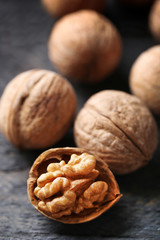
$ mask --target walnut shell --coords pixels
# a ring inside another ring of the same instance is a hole
[[[44,211],[39,208],[39,204],[40,200],[35,196],[35,189],[37,185],[37,179],[41,176],[47,172],[47,168],[50,163],[57,163],[64,159],[66,164],[69,160],[72,154],[80,155],[86,152],[82,149],[78,148],[72,148],[66,147],[68,148],[62,148],[50,149],[44,152],[37,158],[32,167],[30,171],[29,178],[27,183],[28,189],[28,195],[32,204],[39,212],[52,219],[65,223],[80,223],[84,222],[89,221],[99,216],[104,212],[109,209],[112,205],[118,201],[122,195],[120,193],[118,185],[112,173],[108,168],[107,164],[96,158],[96,171],[100,174],[92,181],[96,180],[106,182],[108,185],[108,190],[106,195],[102,202],[98,203],[98,202],[91,208],[85,209],[78,214],[72,213],[66,216],[63,216],[56,218],[54,214],[50,210]],[[85,185],[80,187],[81,190],[78,191],[81,196],[87,186]],[[75,180],[78,181],[84,178],[83,180],[88,177],[78,175]],[[78,186],[73,188],[76,193]],[[74,177],[68,179],[73,181]],[[51,198],[55,198],[58,196],[51,196]],[[89,186],[91,183],[89,181]],[[58,195],[59,198],[59,192]]]
[[[49,14],[57,17],[61,17],[69,13],[77,11],[81,9],[91,9],[102,12],[105,8],[106,1],[104,0],[83,0],[41,0],[44,7]]]
[[[156,0],[153,5],[150,11],[149,18],[149,27],[152,34],[157,41],[160,41],[160,0]]]
[[[119,34],[117,30],[113,24],[109,20],[103,16],[93,11],[83,10],[67,15],[57,22],[54,27],[51,33],[49,41],[49,56],[51,60],[58,70],[63,74],[75,80],[91,83],[100,81],[114,70],[118,63],[120,59],[122,47],[121,39]]]
[[[107,163],[112,171],[117,174],[126,174],[132,172],[146,164],[152,157],[152,155],[157,145],[157,127],[154,119],[149,111],[138,98],[124,92],[111,90],[104,90],[92,96],[86,103],[77,116],[74,127],[74,135],[77,146],[83,148],[90,153],[100,158]]]
[[[70,126],[72,122],[76,107],[76,97],[73,89],[67,80],[63,78],[59,75],[53,72],[45,70],[34,69],[29,71],[24,72],[15,77],[6,87],[0,101],[0,128],[5,137],[14,145],[20,148],[33,149],[44,148],[52,145],[62,138]]]
[[[132,93],[139,97],[150,109],[152,112],[160,116],[160,69],[160,45],[159,45],[152,47],[140,54],[140,55],[136,60],[133,65],[130,72],[130,86]]]

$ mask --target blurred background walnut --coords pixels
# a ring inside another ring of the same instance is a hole
[[[125,174],[130,173],[143,166],[151,159],[157,144],[157,127],[153,117],[149,111],[138,98],[124,92],[109,90],[104,90],[92,96],[86,103],[79,113],[75,121],[74,132],[75,139],[77,146],[83,148],[90,153],[100,158],[107,163],[112,171],[117,174]]]
[[[130,86],[132,93],[139,97],[151,110],[154,113],[159,115],[160,117],[160,45],[159,45],[152,47],[140,54],[140,55],[135,62],[132,67],[130,73]]]
[[[60,148],[50,149],[42,153],[36,160],[31,168],[27,184],[28,188],[28,195],[32,204],[39,212],[52,219],[65,223],[80,223],[89,221],[99,216],[119,200],[121,196],[118,185],[112,173],[109,169],[107,164],[94,157],[94,156],[87,153],[82,149],[78,148]]]
[[[160,41],[160,0],[156,0],[151,9],[149,17],[149,25],[151,32],[156,40]]]
[[[106,2],[106,0],[41,0],[43,5],[48,13],[51,15],[58,17],[62,17],[62,16],[67,14],[73,12],[83,9],[92,9],[98,11],[104,11]]]
[[[2,132],[11,143],[20,148],[35,149],[48,147],[55,143],[63,137],[71,124],[75,112],[76,104],[76,97],[73,89],[69,82],[56,73],[50,71],[34,69],[20,74],[13,79],[7,86],[1,98],[0,105],[0,128]]]
[[[58,70],[63,74],[75,80],[91,83],[98,82],[109,75],[116,67],[119,62],[121,56],[122,46],[121,38],[116,28],[108,19],[101,15],[93,11],[83,10],[67,15],[57,22],[54,27],[51,33],[49,41],[49,56],[51,60]]]

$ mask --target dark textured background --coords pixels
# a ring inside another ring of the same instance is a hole
[[[33,208],[28,199],[26,189],[26,181],[28,177],[28,172],[35,158],[39,155],[41,151],[20,151],[15,148],[0,134],[0,239],[5,239],[9,240],[16,239],[34,239],[38,240],[43,239],[49,240],[53,239],[74,240],[116,239],[160,239],[160,144],[151,162],[145,167],[130,175],[117,177],[120,188],[124,196],[114,207],[97,219],[90,222],[78,225],[66,225],[48,219],[40,214]],[[19,73],[34,68],[44,68],[53,70],[53,66],[49,61],[47,55],[47,42],[54,20],[45,13],[41,6],[39,0],[0,0],[0,94],[8,82]],[[79,99],[78,110],[83,104],[90,95],[100,90],[111,88],[129,91],[128,84],[128,76],[130,68],[133,62],[140,53],[151,46],[156,44],[149,32],[147,24],[148,8],[142,10],[134,9],[130,9],[118,4],[111,0],[105,13],[117,26],[123,38],[124,49],[122,59],[120,64],[116,71],[101,84],[94,86],[86,86],[78,84],[74,84],[75,89]],[[64,138],[57,146],[74,146],[72,132],[72,128]],[[159,119],[157,121],[159,125]]]

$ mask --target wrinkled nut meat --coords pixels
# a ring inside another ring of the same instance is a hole
[[[138,97],[149,107],[152,112],[160,116],[160,45],[159,45],[152,47],[147,50],[140,55],[136,60],[131,69],[130,76],[130,87],[133,94],[134,94]]]
[[[92,220],[100,215],[111,207],[114,203],[118,201],[121,196],[119,188],[113,175],[105,163],[97,159],[92,155],[89,154],[78,148],[58,148],[48,150],[41,154],[34,163],[30,171],[28,182],[28,194],[31,202],[38,211],[48,217],[61,222],[68,223],[80,223]]]
[[[2,132],[11,143],[20,148],[32,149],[43,148],[50,146],[62,138],[70,126],[72,122],[76,107],[76,97],[73,89],[69,82],[56,73],[45,70],[34,69],[29,71],[24,72],[15,77],[7,86],[1,98],[0,105],[0,128]]]
[[[65,16],[61,19],[55,24],[51,33],[48,46],[49,48],[49,56],[51,60],[56,67],[62,74],[67,76],[75,80],[83,82],[92,83],[98,82],[111,73],[116,67],[119,62],[121,56],[122,46],[121,38],[116,28],[108,19],[94,11],[88,10],[83,10]]]
[[[153,5],[150,11],[149,18],[149,24],[150,30],[152,34],[157,41],[160,41],[160,0],[156,0]]]
[[[150,160],[157,145],[157,128],[156,123],[150,112],[137,97],[131,95],[124,92],[111,90],[105,90],[93,95],[86,103],[77,116],[74,127],[74,135],[77,146],[83,148],[88,152],[107,162],[112,171],[117,174],[126,174],[132,172],[146,164]]]
[[[44,7],[49,14],[54,16],[57,17],[61,17],[69,13],[77,11],[81,9],[92,9],[98,11],[104,11],[106,3],[106,0],[68,0],[41,0]]]

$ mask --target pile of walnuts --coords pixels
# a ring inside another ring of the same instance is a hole
[[[109,90],[103,90],[91,96],[77,115],[74,122],[74,137],[77,148],[57,148],[46,151],[38,157],[31,168],[28,183],[28,193],[30,200],[36,209],[46,216],[55,220],[66,223],[79,223],[89,221],[100,215],[119,200],[121,196],[118,185],[111,171],[116,174],[128,174],[147,164],[152,158],[158,142],[157,124],[150,110],[155,114],[160,115],[160,45],[151,48],[141,54],[132,66],[129,78],[130,88],[135,96],[121,91]],[[57,21],[51,32],[48,43],[49,57],[56,68],[63,76],[52,71],[41,69],[33,69],[17,75],[6,87],[2,95],[0,103],[0,128],[5,137],[16,147],[24,149],[44,149],[52,146],[62,139],[70,127],[74,119],[77,103],[76,94],[71,84],[65,77],[80,83],[97,84],[114,71],[120,62],[122,51],[122,40],[119,32],[112,22],[100,13],[105,7],[105,0],[65,0],[42,0],[43,5],[49,14],[61,19]],[[149,17],[149,27],[155,39],[160,40],[160,0],[156,0],[151,9]],[[130,1],[130,4],[138,5],[152,4],[152,0]],[[120,0],[125,4],[129,4],[128,0]]]

